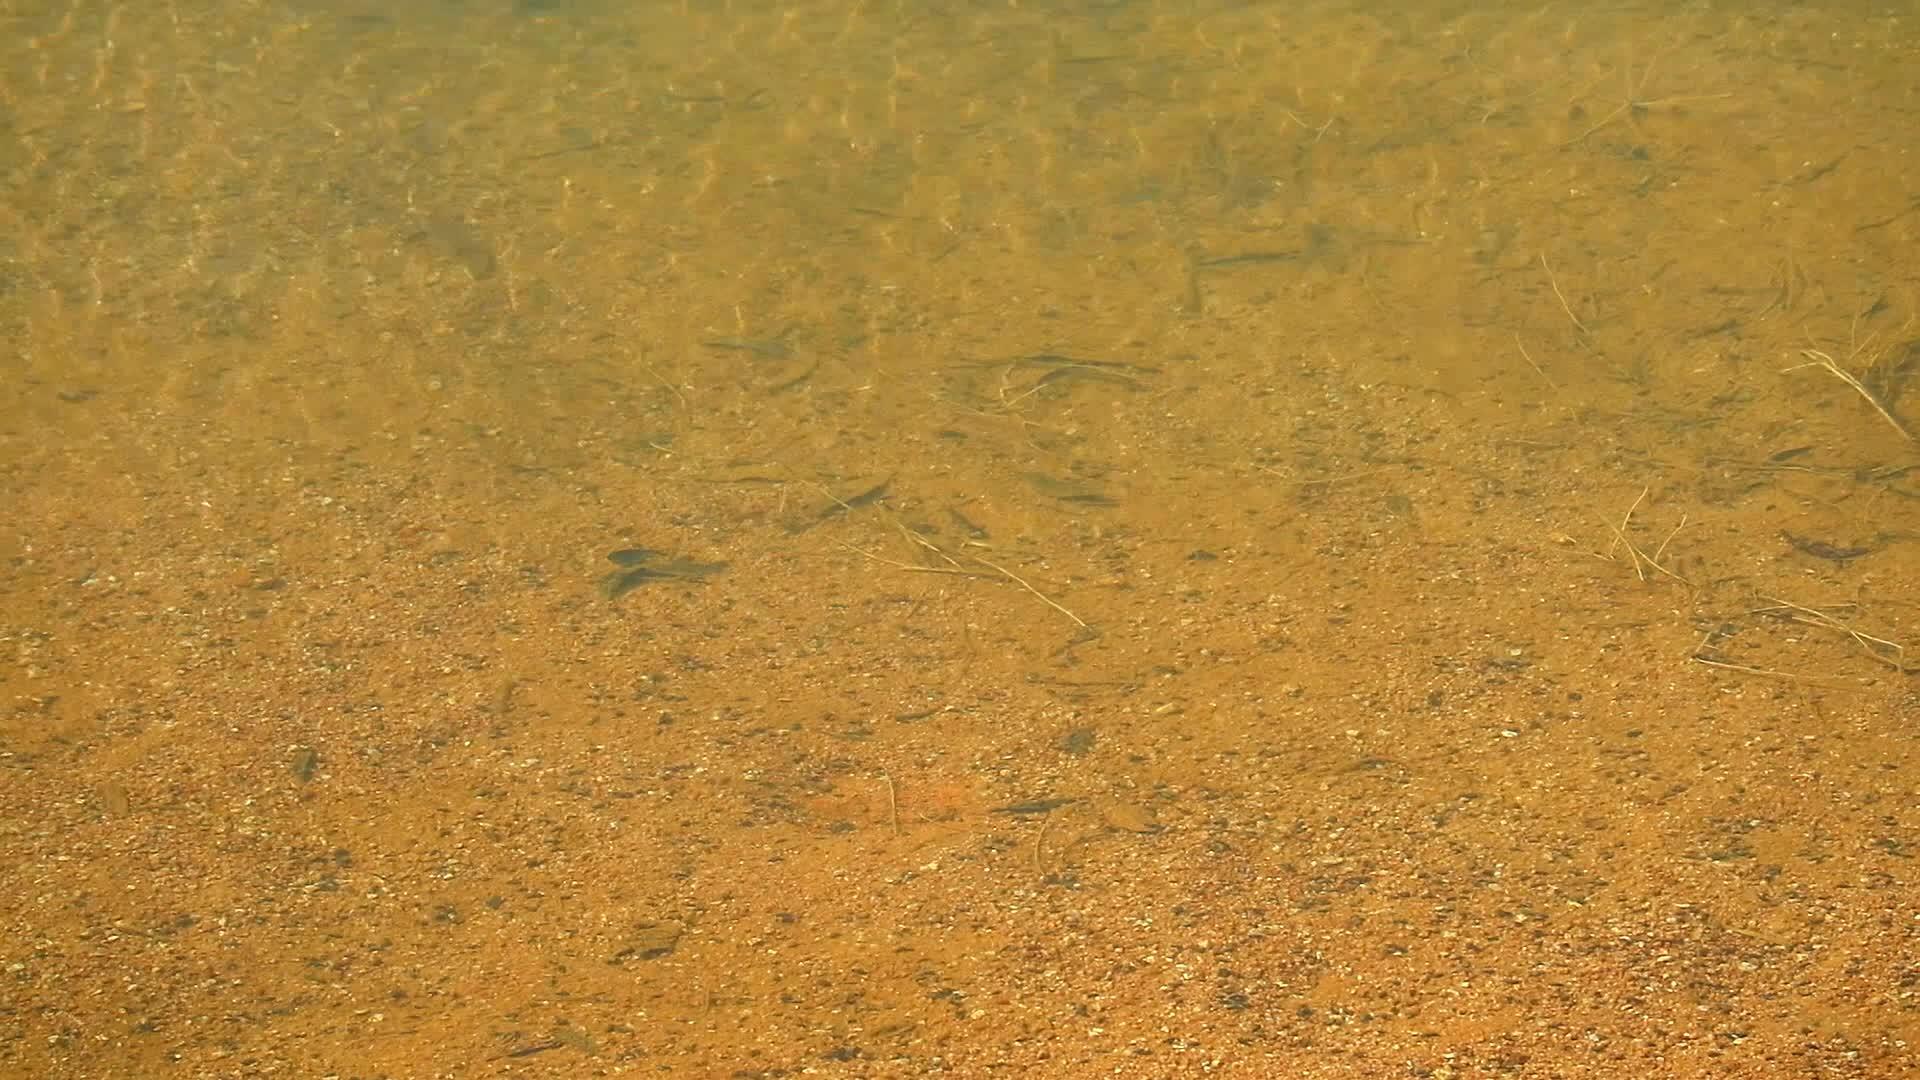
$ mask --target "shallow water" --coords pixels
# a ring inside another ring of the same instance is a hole
[[[1898,1076],[1920,1068],[1915,806],[1920,647],[1920,352],[1919,28],[1859,5],[1468,8],[1274,4],[626,5],[527,1],[424,4],[24,5],[0,12],[0,312],[10,393],[0,398],[0,692],[1,1071],[20,1076],[949,1075],[1343,1077]]]

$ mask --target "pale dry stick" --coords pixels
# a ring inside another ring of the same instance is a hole
[[[1009,363],[1001,370],[997,394],[1003,409],[1011,410],[1014,404],[1038,388],[1030,387],[1010,400],[1008,394],[1012,372],[1018,367],[1017,363]]]
[[[956,576],[977,577],[985,576],[970,571],[943,549],[908,529],[897,521],[893,522],[904,537],[932,552],[948,563],[947,567],[920,566],[886,558],[843,543],[848,548],[871,559],[908,571],[951,574]],[[977,554],[967,553],[966,558],[985,566],[1018,585],[1044,603],[1065,615],[1082,629],[1088,628],[1089,624],[1073,612],[1044,594],[1022,577]],[[848,505],[829,493],[829,497],[843,506]]]
[[[895,517],[893,523],[904,539],[931,552],[945,562],[957,572],[965,572],[965,568],[951,555],[942,548],[907,527]]]
[[[1072,612],[1041,593],[1029,583],[994,563],[980,556],[968,553],[966,557],[984,565],[1016,583],[1084,628],[1088,625]],[[967,570],[951,555],[937,545],[900,525],[903,535],[911,541],[921,545],[950,564],[953,573],[966,576],[981,577],[988,576]]]
[[[908,542],[923,547],[947,563],[946,567],[928,566],[924,564],[911,564],[874,554],[844,542],[841,546],[879,562],[901,569],[915,572],[942,573],[959,576],[978,577],[989,576],[968,570],[942,548],[909,529],[898,518],[888,513],[889,521]],[[828,492],[828,497],[850,511],[849,504]]]
[[[1643,486],[1643,490],[1630,507],[1619,526],[1608,523],[1615,536],[1617,542],[1625,546],[1632,559],[1637,578],[1644,582],[1646,578],[1642,563],[1684,585],[1691,587],[1691,583],[1639,548],[1628,537],[1625,531],[1634,512],[1647,495],[1648,489]],[[1685,523],[1684,514],[1681,522],[1668,536],[1659,549],[1662,554],[1667,545]],[[1607,557],[1611,559],[1611,546]]]
[[[677,385],[670,382],[656,371],[651,365],[647,363],[645,346],[642,346],[640,368],[662,386],[669,390],[679,401],[683,408],[690,408],[690,404],[686,396]]]
[[[1694,95],[1680,95],[1657,99],[1638,101],[1630,100],[1615,109],[1600,121],[1579,135],[1560,145],[1569,146],[1584,140],[1604,127],[1622,114],[1634,108],[1644,109],[1662,106],[1683,104],[1695,102],[1726,99],[1735,96],[1732,91],[1714,94]]]
[[[1390,467],[1385,467],[1327,477],[1305,478],[1298,478],[1264,465],[1256,465],[1256,469],[1303,487],[1335,484],[1379,475],[1390,471]]]
[[[1692,589],[1692,583],[1662,563],[1636,548],[1635,553],[1651,567],[1660,573],[1682,585]]]
[[[1802,617],[1799,621],[1843,633],[1851,639],[1871,658],[1904,673],[1908,670],[1904,662],[1904,647],[1895,642],[1864,633],[1823,611],[1774,597],[1761,597],[1777,607],[1756,610],[1755,615],[1785,609]]]
[[[1834,686],[1845,687],[1847,683],[1837,677],[1813,675],[1760,668],[1707,658],[1696,653],[1688,658],[1690,662],[1721,669],[1747,674]]]
[[[1516,332],[1513,337],[1516,346],[1523,358],[1534,371],[1555,390],[1559,389],[1557,382],[1533,359]]]
[[[1642,76],[1638,90],[1634,87],[1631,72],[1631,61],[1624,73],[1627,83],[1626,101],[1579,135],[1562,143],[1562,147],[1571,146],[1584,140],[1609,124],[1623,114],[1635,109],[1648,109],[1661,106],[1685,104],[1691,102],[1726,99],[1735,96],[1731,91],[1714,94],[1694,95],[1681,95],[1656,99],[1638,100],[1635,95],[1652,79],[1653,61],[1649,62]]]
[[[898,809],[896,785],[890,774],[882,774],[887,790],[889,813],[893,833],[898,837],[902,834]]]
[[[1539,260],[1548,277],[1550,286],[1568,318],[1578,331],[1583,335],[1590,336],[1590,331],[1572,310],[1568,301],[1558,285],[1557,280],[1543,251],[1539,256]]]
[[[1042,815],[1040,826],[1036,835],[1033,853],[1033,859],[1036,872],[1044,877],[1046,873],[1044,861],[1044,839],[1051,817],[1052,811],[1050,810]]]
[[[851,516],[856,509],[855,504],[844,499],[816,481],[808,481],[807,483],[828,500],[837,505],[842,513]],[[886,484],[885,483],[863,495],[856,495],[855,498],[862,499],[863,503],[885,488]],[[830,510],[822,513],[831,513]]]
[[[1824,369],[1860,394],[1881,417],[1908,441],[1917,441],[1914,432],[1905,425],[1876,394],[1859,379],[1844,369],[1826,352],[1816,349],[1802,349],[1801,354],[1808,362],[1783,369],[1783,373],[1799,370],[1808,367],[1816,367]]]
[[[1011,398],[1006,395],[1007,385],[1006,381],[1003,377],[1000,393],[1003,408],[1010,410],[1027,398],[1036,394],[1046,385],[1045,380],[1036,380],[1026,388]],[[1009,374],[1012,368],[1008,368]]]
[[[1624,540],[1624,531],[1630,523],[1633,514],[1649,492],[1649,487],[1643,486],[1642,492],[1638,495],[1624,515],[1620,526],[1613,528],[1616,544]],[[1611,561],[1613,557],[1614,544],[1610,544],[1603,557]],[[1632,546],[1629,542],[1628,547],[1632,551]],[[1638,563],[1635,569],[1638,573]]]
[[[945,567],[916,565],[885,557],[843,542],[840,546],[874,561],[908,572],[930,573],[975,578],[985,578],[989,575],[969,570],[957,564]],[[969,554],[968,558],[987,567],[1016,584],[1081,627],[1086,628],[1090,625],[1075,613],[1044,594],[1026,580],[997,564],[980,556]],[[950,562],[954,562],[953,558],[922,539],[921,542]]]
[[[1624,544],[1629,553],[1637,579],[1644,582],[1646,577],[1642,564],[1643,555],[1627,538],[1620,528],[1609,522],[1608,525],[1614,534],[1616,542]],[[1606,556],[1611,559],[1611,555]]]
[[[1848,681],[1837,676],[1812,675],[1751,666],[1711,658],[1705,655],[1708,651],[1718,651],[1713,642],[1719,631],[1709,630],[1688,656],[1689,662],[1740,673],[1845,688],[1850,687]]]
[[[1662,556],[1674,537],[1685,527],[1688,515],[1683,513],[1680,520],[1655,551],[1652,562],[1657,566],[1659,565],[1657,560]]]
[[[971,571],[961,567],[942,567],[913,564],[886,557],[841,541],[839,545],[848,550],[885,565],[907,572],[942,574],[985,579],[991,576],[983,573]]]
[[[1007,398],[1008,377],[1017,365],[1009,365],[1003,374],[1000,395],[1003,407],[1009,410],[1027,398],[1039,393],[1064,373],[1085,372],[1110,382],[1117,382],[1136,389],[1143,386],[1142,381],[1132,376],[1093,364],[1068,362],[1047,365],[1047,370],[1031,382],[1026,388],[1011,398]]]
[[[1316,132],[1313,142],[1317,144],[1334,121],[1334,117],[1330,116],[1323,124],[1316,128],[1291,111],[1283,109],[1282,114],[1302,127]]]
[[[1045,595],[1024,579],[993,562],[977,555],[968,554],[968,558],[980,563],[996,571],[1014,582],[1049,606],[1065,615],[1082,629],[1088,627],[1088,623],[1072,611]]]

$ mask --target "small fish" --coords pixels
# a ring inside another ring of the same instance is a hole
[[[623,568],[603,576],[598,588],[605,599],[613,600],[646,583],[662,580],[697,582],[725,570],[728,564],[724,562],[705,563],[683,558],[662,558],[662,553],[651,549],[636,547],[619,549],[608,553],[607,559]]]
[[[1842,548],[1821,541],[1798,536],[1790,532],[1782,531],[1781,536],[1794,549],[1806,555],[1843,565],[1850,561],[1872,553],[1878,549],[1873,546],[1866,546]]]
[[[1048,798],[1028,801],[995,808],[989,811],[991,813],[1027,816],[1047,813],[1062,806],[1081,801],[1076,798]]]

